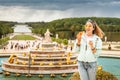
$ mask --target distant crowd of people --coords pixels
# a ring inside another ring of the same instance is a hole
[[[17,40],[19,41],[9,41],[8,45],[4,46],[3,49],[6,50],[10,49],[13,50],[24,50],[32,48],[35,48],[42,42],[40,41],[35,40],[37,41],[29,41],[23,40],[25,41],[21,41]]]
[[[14,40],[16,41],[12,40],[14,41],[9,41],[7,45],[3,47],[3,49],[4,51],[9,50],[19,50],[17,51],[22,50],[31,50],[29,49],[33,50],[36,49],[40,49],[41,45],[41,43],[44,43],[43,40],[34,40],[36,41],[32,40],[21,40],[23,41],[19,40]],[[56,47],[60,47],[58,48],[64,49],[70,51],[72,51],[72,46],[68,45],[69,46],[66,46],[62,44],[59,44],[55,43],[58,44],[54,46]]]

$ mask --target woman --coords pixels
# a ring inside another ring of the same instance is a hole
[[[75,42],[74,49],[73,48],[74,52],[79,52],[78,59],[77,57],[78,61],[78,68],[81,80],[96,80],[96,74],[97,62],[97,58],[101,52],[102,47],[102,43],[101,38],[102,38],[104,34],[100,28],[98,26],[95,21],[89,20],[88,20],[85,25],[85,32],[83,32],[81,36],[81,34],[79,35],[78,33],[77,37],[76,44]]]

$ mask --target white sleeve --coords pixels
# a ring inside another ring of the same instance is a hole
[[[78,53],[80,50],[80,46],[77,46],[77,40],[74,40],[74,45],[72,51],[74,53]]]

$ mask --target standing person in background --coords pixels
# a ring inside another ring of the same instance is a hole
[[[101,52],[102,46],[102,42],[101,38],[102,38],[104,34],[102,30],[99,27],[96,22],[89,19],[86,23],[85,26],[85,32],[82,33],[77,35],[77,37],[76,41],[74,45],[73,51],[75,52],[79,52],[77,60],[78,60],[78,69],[80,76],[81,80],[96,80],[96,76],[97,62],[97,58]]]

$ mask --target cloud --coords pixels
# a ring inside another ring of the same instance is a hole
[[[119,12],[120,14],[120,9],[119,11],[120,5],[120,1],[116,0],[83,0],[52,0],[50,3],[50,0],[44,0],[46,1],[40,0],[28,0],[30,1],[22,0],[0,0],[0,20],[9,21],[26,22],[50,21],[57,19],[73,17],[89,17],[93,16],[100,17],[120,17]]]
[[[40,21],[49,21],[62,18],[68,17],[72,16],[72,13],[68,10],[63,11],[55,10],[42,10],[32,9],[27,7],[17,6],[6,7],[0,6],[0,20],[12,21],[25,22]]]

